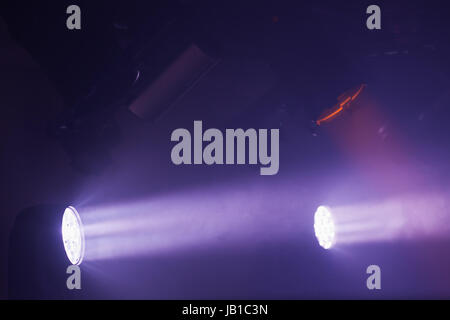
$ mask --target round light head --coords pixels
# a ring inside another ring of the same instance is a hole
[[[335,224],[331,212],[329,208],[324,206],[319,206],[316,211],[314,217],[314,227],[315,235],[320,245],[325,249],[330,249],[334,245],[336,232],[335,229]]]
[[[68,258],[72,264],[77,265],[81,264],[84,254],[85,245],[85,241],[82,222],[80,217],[78,213],[74,207],[70,206],[65,209],[62,220],[62,237],[66,254]]]

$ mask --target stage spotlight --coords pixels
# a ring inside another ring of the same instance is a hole
[[[77,265],[81,264],[84,254],[85,245],[85,241],[82,222],[77,210],[73,207],[70,206],[65,209],[62,220],[62,237],[66,254],[68,258],[72,264]]]
[[[325,249],[330,249],[334,245],[336,232],[335,229],[335,224],[331,212],[329,208],[324,206],[319,206],[316,211],[314,217],[314,227],[315,235],[320,245]]]

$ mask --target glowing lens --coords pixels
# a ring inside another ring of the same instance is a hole
[[[64,245],[65,250],[68,258],[72,264],[77,265],[81,264],[83,258],[85,246],[85,242],[82,223],[80,217],[78,213],[74,207],[69,206],[65,210],[63,215],[62,224],[62,237]]]
[[[315,213],[314,218],[314,227],[315,235],[320,245],[325,249],[330,249],[334,245],[335,241],[335,236],[336,232],[335,229],[335,225],[330,209],[324,206],[319,206]]]

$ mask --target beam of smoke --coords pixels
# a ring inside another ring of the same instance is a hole
[[[390,199],[378,202],[357,204],[337,207],[332,208],[333,215],[336,226],[336,231],[337,243],[342,244],[383,241],[387,241],[423,238],[441,238],[449,235],[450,227],[450,198],[448,193],[434,193],[432,194],[413,194],[396,196]]]

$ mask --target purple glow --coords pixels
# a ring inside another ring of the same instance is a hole
[[[310,209],[305,204],[312,201],[308,190],[297,186],[295,181],[283,181],[275,187],[271,186],[229,186],[225,188],[211,188],[207,191],[200,189],[194,191],[162,195],[149,199],[126,203],[83,208],[82,213],[86,243],[85,260],[98,260],[168,253],[177,251],[204,248],[214,248],[242,243],[255,243],[285,238],[294,238],[302,234],[311,233]],[[335,237],[329,237],[324,247],[347,245],[369,242],[378,242],[423,237],[446,237],[449,229],[446,222],[450,221],[448,195],[441,192],[427,194],[399,195],[385,201],[365,202],[354,199],[354,203],[349,205],[330,205],[333,217]],[[315,199],[324,200],[323,196],[318,195]],[[345,190],[339,190],[338,196]],[[352,198],[347,197],[347,203]]]
[[[292,210],[288,210],[281,204],[286,203],[286,196],[270,189],[259,188],[237,191],[231,188],[227,190],[221,189],[211,189],[206,193],[202,191],[198,191],[174,195],[161,196],[157,198],[129,203],[89,208],[83,209],[83,218],[87,242],[86,253],[86,260],[99,260],[119,257],[171,252],[185,248],[213,247],[232,243],[262,241],[273,238],[280,238],[298,232],[298,218]]]
[[[399,196],[383,201],[375,202],[333,207],[333,216],[336,223],[336,242],[340,245],[360,243],[427,238],[440,238],[447,237],[450,230],[449,222],[450,218],[449,211],[450,205],[448,201],[449,197],[448,193],[437,193],[433,194],[415,194]]]

